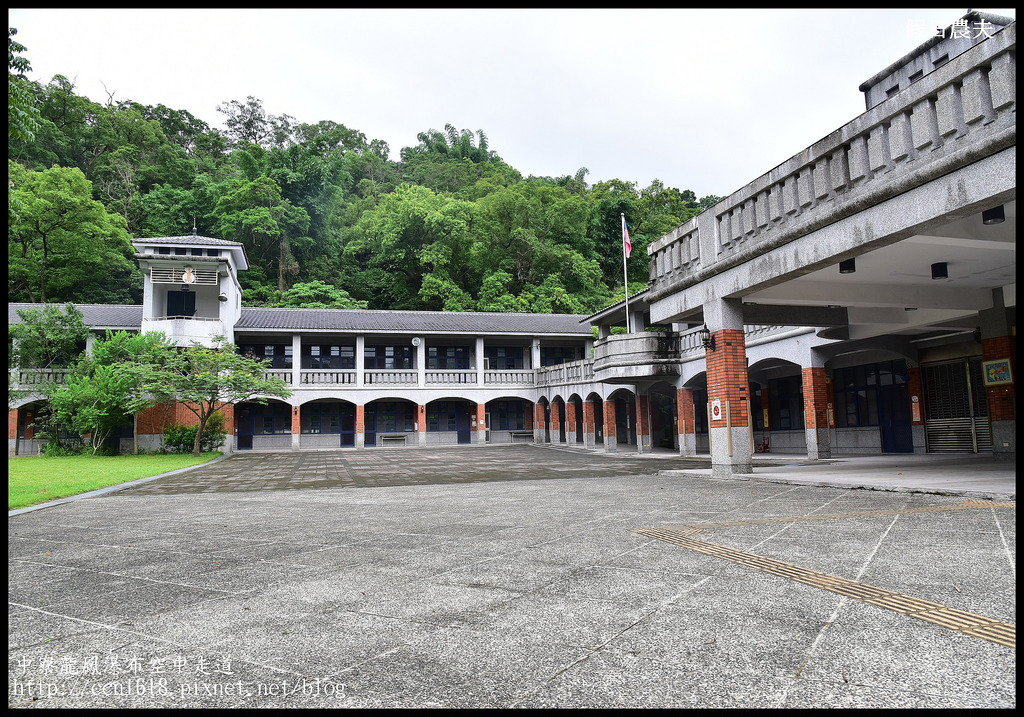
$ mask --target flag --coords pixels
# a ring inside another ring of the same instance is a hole
[[[629,258],[631,251],[631,245],[626,222],[624,215],[622,217],[622,223],[623,241],[625,256],[627,258]]]

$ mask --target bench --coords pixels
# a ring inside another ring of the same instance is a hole
[[[395,435],[381,435],[379,438],[382,446],[394,444],[403,445],[407,445],[407,436],[403,434],[397,434]]]
[[[534,439],[534,435],[532,431],[510,431],[510,437],[512,442],[533,442]]]

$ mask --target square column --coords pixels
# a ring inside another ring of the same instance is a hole
[[[292,351],[291,386],[293,390],[297,388],[301,385],[301,366],[302,362],[301,347],[301,336],[295,333],[292,337]]]
[[[298,450],[300,447],[301,425],[300,406],[291,406],[291,446],[293,450]]]
[[[560,434],[561,426],[560,417],[557,403],[553,402],[550,405],[550,423],[551,441],[553,444],[557,444],[561,443],[559,435]]]
[[[416,435],[416,444],[424,447],[427,443],[427,430],[425,410],[425,405],[417,405],[416,412],[416,417],[414,423],[414,431]],[[423,349],[423,344],[421,344],[420,349]]]
[[[1017,379],[1015,321],[1006,307],[1002,289],[996,289],[992,291],[993,307],[979,312],[983,361],[1007,361],[1012,382],[1000,382],[984,386],[991,428],[993,457],[997,460],[1014,460],[1016,439],[1015,426],[1015,383]],[[998,375],[993,371],[992,378]]]
[[[585,448],[590,449],[595,448],[596,440],[595,419],[593,402],[589,400],[585,400],[582,405],[583,407],[583,443]]]
[[[364,405],[356,405],[354,419],[354,445],[357,449],[365,447],[365,409]]]
[[[361,334],[355,337],[355,386],[360,387],[364,386],[365,378],[364,374],[365,370],[365,336]]]
[[[483,337],[477,337],[475,343],[476,384],[479,386],[483,386],[485,382],[484,358],[484,341]]]
[[[576,442],[575,427],[576,429],[576,409],[575,404],[572,400],[565,402],[566,410],[566,434],[567,444],[571,445]]]
[[[636,395],[636,417],[637,445],[638,454],[651,449],[652,445],[650,431],[649,395],[641,394],[638,391]]]
[[[605,400],[603,413],[604,417],[604,442],[605,452],[610,453],[616,452],[617,448],[616,425],[615,404],[614,400]]]
[[[471,432],[471,442],[474,444],[482,444],[486,442],[486,403],[477,403],[475,407],[475,411],[473,415],[475,419],[475,426]]]
[[[539,444],[544,443],[546,424],[544,406],[539,402],[534,405],[533,415],[534,419],[533,424],[534,442]]]
[[[745,336],[742,323],[742,307],[739,300],[723,299],[704,305],[706,324],[712,332],[713,348],[706,348],[707,387],[709,404],[709,427],[713,476],[725,478],[751,472],[753,447],[749,427],[749,398],[747,360],[745,349]]]
[[[831,457],[828,411],[830,400],[824,367],[802,368],[804,420],[808,459],[823,459]]]
[[[683,456],[696,456],[696,435],[694,399],[692,389],[677,389],[677,430],[679,454]]]

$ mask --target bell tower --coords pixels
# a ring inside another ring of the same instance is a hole
[[[238,279],[238,272],[249,268],[244,249],[240,243],[199,236],[194,230],[191,236],[143,238],[132,240],[136,251],[135,257],[144,275],[142,331],[161,331],[181,347],[195,342],[212,347],[215,337],[222,336],[229,342],[234,342],[233,329],[241,314],[241,289]]]

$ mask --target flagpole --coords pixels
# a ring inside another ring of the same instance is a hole
[[[630,321],[628,295],[628,279],[627,264],[626,245],[624,239],[622,243],[623,255],[624,283],[625,307],[626,329],[627,334],[631,333],[630,328]],[[625,220],[624,213],[620,214],[623,228],[625,233]],[[625,236],[624,232],[623,240]]]

